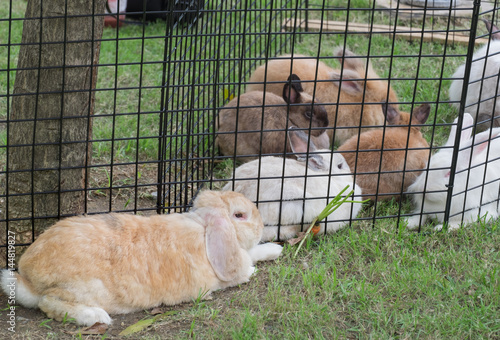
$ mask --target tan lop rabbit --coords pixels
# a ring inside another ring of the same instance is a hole
[[[366,58],[357,56],[349,50],[338,46],[334,51],[334,56],[343,57],[343,70],[335,70],[315,58],[299,55],[285,55],[269,61],[265,64],[258,67],[250,77],[247,91],[266,91],[278,94],[286,80],[285,75],[291,72],[298,75],[301,80],[305,92],[313,96],[323,103],[328,113],[329,127],[335,127],[335,141],[341,144],[354,135],[358,135],[360,124],[363,132],[369,127],[384,125],[385,118],[380,103],[387,101],[397,109],[398,97],[386,81],[381,80],[369,62],[367,66]],[[331,141],[334,131],[328,128],[327,132]]]
[[[16,302],[26,307],[39,308],[50,318],[60,321],[64,318],[74,318],[78,324],[91,325],[97,322],[111,324],[109,313],[125,313],[153,307],[161,304],[172,305],[196,298],[202,294],[247,282],[255,269],[253,265],[256,261],[276,259],[281,252],[281,246],[274,244],[258,245],[263,229],[263,224],[256,206],[242,195],[234,192],[202,191],[195,200],[192,210],[186,213],[145,217],[126,214],[107,214],[67,218],[57,223],[42,234],[20,258],[18,273],[5,270],[2,274],[2,287],[7,292],[14,281],[16,288]]]
[[[430,107],[427,103],[413,109],[412,117],[410,125],[410,114],[403,112],[399,112],[392,107],[383,105],[386,113],[387,126],[384,134],[384,129],[378,129],[364,132],[359,136],[354,136],[337,149],[345,158],[352,172],[356,173],[355,180],[356,184],[360,186],[364,195],[369,195],[363,198],[375,199],[376,193],[378,200],[385,200],[393,197],[400,198],[401,192],[406,190],[417,178],[429,159],[430,148],[420,131],[420,125],[425,123],[430,112]],[[381,158],[382,140],[383,145],[382,160]],[[379,172],[382,172],[379,179]],[[359,150],[357,155],[355,150]]]
[[[286,151],[291,152],[290,146],[285,143],[286,129],[290,126],[295,126],[304,129],[310,129],[312,137],[323,134],[321,147],[327,148],[329,144],[328,138],[325,133],[325,129],[328,125],[328,118],[325,108],[317,101],[313,102],[311,96],[303,91],[300,79],[293,74],[288,77],[288,82],[281,86],[280,96],[268,92],[256,91],[245,93],[229,102],[219,113],[218,143],[220,151],[223,155],[237,155],[250,157],[237,158],[243,161],[250,161],[257,158],[261,154],[283,154],[286,146]]]

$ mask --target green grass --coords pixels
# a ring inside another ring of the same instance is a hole
[[[293,258],[294,247],[288,247],[276,262],[258,265],[259,271],[251,282],[229,292],[215,293],[213,301],[202,301],[159,323],[155,328],[158,333],[175,325],[182,324],[180,334],[171,334],[175,338],[187,338],[193,335],[203,339],[307,339],[359,338],[388,339],[487,339],[500,337],[500,254],[498,250],[500,235],[498,224],[472,226],[454,233],[415,233],[406,231],[403,226],[399,231],[394,224],[387,223],[374,229],[354,227],[317,239],[301,250],[297,258]]]

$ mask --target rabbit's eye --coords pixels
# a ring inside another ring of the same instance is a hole
[[[246,217],[245,216],[243,213],[237,212],[239,213],[235,213],[234,216],[234,217],[238,219],[242,219]]]
[[[339,163],[338,165],[338,169],[343,169],[343,163]]]
[[[305,110],[304,114],[306,117],[310,119],[313,116],[312,111],[308,111],[310,110],[306,111]]]

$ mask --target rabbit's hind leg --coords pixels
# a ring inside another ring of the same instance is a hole
[[[100,323],[111,324],[112,320],[109,315],[104,309],[97,307],[92,307],[83,305],[77,302],[73,302],[62,300],[55,290],[49,294],[41,297],[39,304],[39,308],[46,313],[49,318],[59,321],[74,319],[76,323],[80,325],[91,326],[98,322]]]

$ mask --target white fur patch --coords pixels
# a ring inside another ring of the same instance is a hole
[[[98,322],[100,323],[111,324],[112,320],[107,312],[101,308],[97,307],[83,307],[78,309],[73,317],[78,324],[82,325],[91,326]]]
[[[248,276],[249,277],[253,275],[256,271],[256,268],[254,266],[250,266],[252,267],[249,267]],[[248,281],[247,279],[246,281]]]
[[[248,252],[253,262],[275,260],[282,253],[283,247],[277,244],[273,243],[266,243],[257,245],[249,250]]]
[[[10,270],[3,270],[1,274],[1,285],[3,290],[9,299],[15,300],[15,304],[19,304],[25,307],[30,308],[37,308],[40,300],[39,296],[33,294],[18,278],[18,274],[12,275]]]

